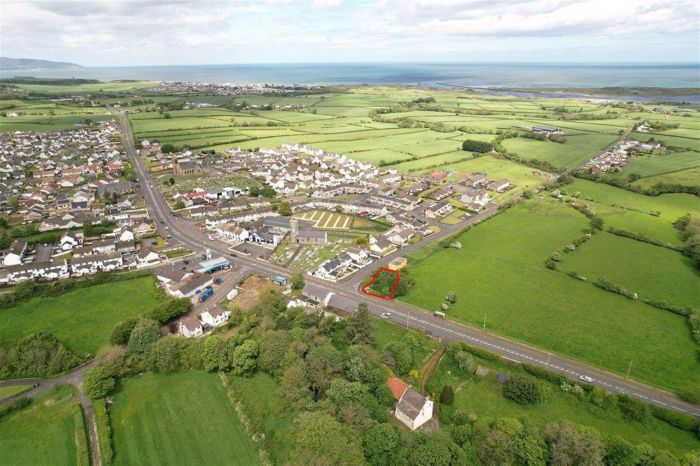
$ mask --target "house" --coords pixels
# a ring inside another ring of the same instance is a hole
[[[447,201],[441,201],[430,206],[425,209],[425,215],[429,218],[441,218],[447,215],[455,210],[453,206]]]
[[[433,415],[433,401],[428,397],[423,396],[407,384],[398,378],[392,377],[387,380],[387,384],[393,396],[398,401],[394,412],[396,418],[412,430],[416,430],[431,419]]]
[[[160,255],[150,249],[146,248],[141,248],[136,258],[137,262],[137,268],[146,267],[160,262]]]
[[[71,259],[71,273],[79,276],[101,272],[106,272],[115,270],[121,268],[123,265],[123,259],[120,253],[114,252],[113,253],[101,254],[94,254],[83,257],[75,258]]]
[[[22,263],[22,259],[25,255],[27,251],[27,242],[19,239],[15,239],[10,246],[5,252],[3,260],[3,264],[6,266],[20,265]]]
[[[168,265],[165,265],[154,270],[157,279],[164,285],[169,285],[176,282],[179,282],[192,275],[192,272],[188,271],[186,267],[182,266],[176,266],[174,262]]]
[[[510,183],[507,179],[500,179],[502,180],[495,181],[488,184],[487,189],[501,193],[510,188],[511,184]]]
[[[546,136],[548,136],[554,134],[563,134],[563,131],[560,129],[555,127],[541,126],[533,126],[531,130],[532,133],[538,134],[542,134]]]
[[[60,246],[61,250],[66,251],[72,250],[75,247],[82,244],[83,237],[83,233],[71,232],[67,232],[62,235],[60,242]]]
[[[188,318],[182,320],[179,324],[178,329],[179,333],[187,338],[195,338],[201,336],[203,333],[203,328],[201,323],[199,320],[192,318]]]
[[[370,250],[381,256],[387,255],[391,252],[397,248],[387,239],[383,236],[377,236],[379,237],[371,236],[370,239]]]
[[[51,259],[49,261],[15,265],[11,266],[6,269],[6,282],[10,284],[17,283],[26,280],[55,280],[61,278],[66,278],[70,275],[66,259]]]
[[[218,306],[217,306],[212,309],[202,312],[201,315],[202,322],[213,327],[219,326],[223,324],[230,319],[231,311]]]

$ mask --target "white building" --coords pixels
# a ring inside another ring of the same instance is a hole
[[[179,333],[187,338],[195,338],[201,336],[203,333],[203,328],[201,323],[199,320],[192,318],[188,318],[182,320],[179,324],[178,329]]]
[[[433,415],[433,401],[417,392],[406,383],[397,378],[392,377],[387,382],[391,391],[393,396],[398,400],[394,413],[396,418],[413,430],[417,429],[431,419]]]
[[[216,307],[212,309],[202,312],[201,315],[202,322],[213,327],[219,326],[227,322],[231,315],[230,311],[220,307]]]

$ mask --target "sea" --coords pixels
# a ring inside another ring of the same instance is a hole
[[[217,83],[324,84],[338,84],[369,85],[394,84],[462,88],[492,92],[503,92],[502,88],[590,88],[625,87],[700,88],[700,63],[658,64],[654,63],[636,64],[470,63],[297,63],[293,64],[239,64],[152,66],[88,67],[79,70],[61,71],[1,72],[3,78],[18,75],[27,76],[68,78],[72,77],[105,80],[139,80],[194,81]],[[700,96],[636,96],[614,96],[628,100],[700,101]],[[575,92],[558,92],[553,94],[562,97],[582,97]],[[531,94],[526,90],[522,92],[507,91],[510,94]]]

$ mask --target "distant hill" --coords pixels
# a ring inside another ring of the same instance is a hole
[[[0,57],[0,71],[33,71],[56,70],[79,70],[85,68],[80,65],[66,62],[58,62],[52,61],[21,58],[16,58]]]

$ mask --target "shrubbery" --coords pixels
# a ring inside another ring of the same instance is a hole
[[[486,153],[490,152],[493,148],[492,144],[485,142],[476,140],[466,139],[462,144],[462,150],[470,152],[481,153]]]
[[[63,372],[79,364],[80,360],[77,356],[64,347],[56,337],[46,333],[40,332],[21,339],[13,346],[6,350],[0,347],[0,378],[45,377]]]
[[[164,324],[180,316],[189,311],[191,303],[188,298],[172,298],[168,297],[151,309],[143,313],[145,318],[157,321]]]
[[[521,404],[538,404],[544,402],[546,397],[546,390],[544,386],[534,378],[523,374],[513,374],[503,386],[503,395],[508,398]]]

